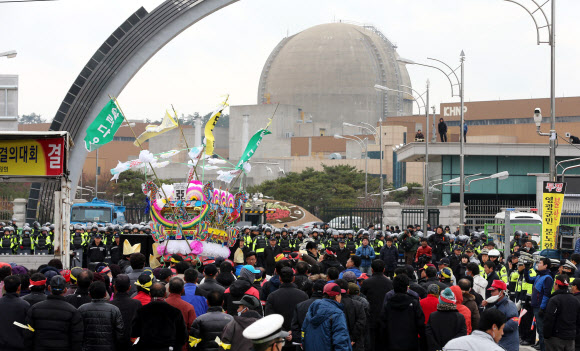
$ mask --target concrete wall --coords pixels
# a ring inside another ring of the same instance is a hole
[[[18,75],[0,75],[0,130],[5,131],[18,131]]]

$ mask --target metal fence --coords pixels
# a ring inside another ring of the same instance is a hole
[[[0,197],[0,220],[4,221],[11,220],[12,220],[13,212],[13,200],[8,198],[2,197]]]
[[[510,200],[506,201],[490,200],[468,200],[466,203],[466,225],[470,230],[474,230],[476,228],[483,228],[486,223],[495,223],[495,215],[500,212],[502,208],[536,208],[536,200]]]
[[[370,224],[381,225],[382,229],[383,217],[383,210],[379,207],[370,207],[366,208],[362,207],[323,207],[321,211],[320,219],[325,222],[328,222],[332,228],[339,229],[352,229],[365,228]]]
[[[411,207],[406,207],[401,210],[402,218],[401,229],[406,228],[407,225],[419,225],[423,226],[424,214],[424,207],[420,206],[415,206]],[[439,225],[439,219],[440,213],[439,209],[428,208],[428,220],[427,222],[433,226]]]

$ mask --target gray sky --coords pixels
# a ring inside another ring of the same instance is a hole
[[[548,97],[550,78],[550,49],[548,45],[536,45],[536,33],[532,20],[524,10],[513,4],[499,0],[242,0],[200,21],[172,41],[144,66],[118,98],[128,118],[162,118],[165,109],[174,104],[179,113],[210,112],[225,92],[231,94],[231,105],[255,104],[259,77],[264,63],[272,49],[287,33],[294,34],[315,25],[341,19],[356,22],[374,24],[392,41],[398,45],[398,52],[402,57],[425,62],[427,56],[436,57],[456,67],[461,49],[466,52],[465,85],[466,101]],[[63,98],[83,66],[105,39],[132,13],[142,6],[151,12],[162,0],[61,0],[56,2],[11,4],[0,4],[0,51],[15,49],[19,53],[15,59],[0,59],[0,73],[20,75],[19,114],[35,112],[51,120]],[[580,28],[577,24],[580,0],[559,0],[557,11],[557,60],[556,89],[558,97],[579,95],[580,71],[578,67]],[[451,96],[449,84],[441,73],[427,68],[408,66],[414,88],[423,92],[425,81],[430,78],[433,103],[459,101]],[[530,5],[530,0],[519,0]]]

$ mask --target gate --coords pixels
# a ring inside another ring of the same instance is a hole
[[[375,229],[382,228],[383,220],[383,210],[379,207],[371,207],[367,208],[353,207],[323,207],[320,216],[321,220],[328,223],[331,228],[338,229],[355,229],[366,228],[370,223],[375,224]]]
[[[0,201],[0,220],[3,221],[11,221],[13,217],[13,201],[7,198],[1,196]]]
[[[424,211],[424,207],[414,207],[412,208],[403,208],[401,212],[402,216],[401,230],[403,230],[409,225],[419,225],[423,228]],[[439,209],[434,209],[430,208],[428,211],[428,223],[433,227],[439,225],[439,217],[440,213]]]

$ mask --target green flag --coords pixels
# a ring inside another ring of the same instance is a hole
[[[84,138],[86,151],[93,151],[106,144],[112,141],[117,131],[125,119],[112,98],[100,112],[98,115],[86,131],[86,137]]]
[[[269,130],[265,129],[261,129],[254,134],[248,143],[243,154],[242,154],[241,158],[236,167],[236,169],[242,169],[244,163],[250,160],[253,155],[260,144],[264,135],[272,134]]]

